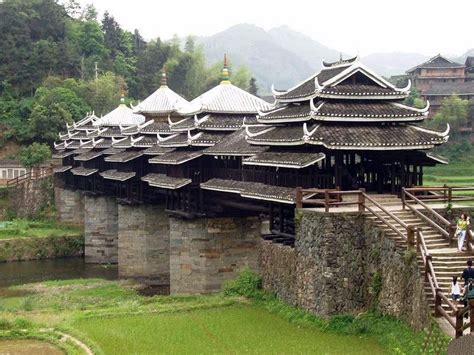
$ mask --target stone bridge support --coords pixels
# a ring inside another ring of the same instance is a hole
[[[92,196],[84,195],[84,219],[85,257],[86,263],[117,263],[118,259],[118,206],[115,198],[107,196]]]
[[[131,206],[125,205],[118,205],[118,250],[119,276],[125,278],[131,278],[151,285],[168,286],[170,281],[170,258],[169,239],[170,221],[162,206],[146,205]]]
[[[58,222],[65,223],[80,225],[84,225],[84,198],[82,194],[78,191],[73,190],[60,187],[54,187],[55,197],[55,204],[57,211]]]
[[[224,281],[235,278],[242,269],[248,267],[258,271],[258,247],[260,240],[260,220],[256,217],[247,217],[243,218],[206,218],[189,221],[170,217],[170,284],[171,294],[204,294],[217,292],[221,290]]]

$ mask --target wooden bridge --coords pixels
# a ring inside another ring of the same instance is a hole
[[[296,192],[297,208],[306,208],[310,207],[323,209],[327,212],[336,211],[352,211],[357,210],[364,214],[383,230],[386,237],[394,240],[398,247],[416,250],[419,265],[425,285],[426,296],[435,317],[441,320],[444,329],[451,329],[450,333],[457,338],[468,332],[474,332],[474,306],[465,307],[452,301],[450,297],[450,288],[452,275],[459,275],[466,266],[467,260],[474,258],[473,244],[474,240],[472,231],[468,230],[466,237],[466,250],[462,252],[457,252],[455,233],[456,226],[448,218],[449,210],[454,207],[466,207],[458,204],[474,201],[474,195],[469,195],[464,193],[474,191],[474,187],[457,187],[442,186],[438,187],[423,187],[403,188],[401,196],[389,195],[373,195],[366,193],[363,189],[350,191],[307,189],[298,188]],[[464,324],[464,316],[470,313],[470,321]]]

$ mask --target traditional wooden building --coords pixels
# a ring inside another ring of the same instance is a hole
[[[467,125],[461,129],[466,132],[472,132],[472,128],[474,124],[474,57],[467,57],[465,64],[456,63],[441,55],[437,55],[426,62],[408,70],[407,73],[412,81],[416,89],[418,89],[425,100],[429,100],[431,106],[430,117],[434,116],[442,104],[442,100],[450,96],[456,95],[465,100],[469,100],[470,107]]]

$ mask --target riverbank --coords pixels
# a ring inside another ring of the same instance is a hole
[[[49,221],[32,221],[17,219],[10,221],[4,221],[0,222],[0,262],[47,259],[82,256],[84,251],[84,240],[82,231],[78,226],[62,225]]]
[[[97,354],[123,353],[131,350],[143,354],[155,354],[157,349],[172,353],[192,352],[197,353],[255,352],[266,353],[305,353],[348,354],[421,353],[426,333],[413,331],[405,324],[391,317],[387,317],[369,312],[357,315],[344,315],[323,319],[284,304],[273,297],[260,291],[254,292],[252,282],[244,281],[227,289],[225,294],[209,296],[143,296],[140,292],[140,286],[130,281],[111,281],[100,279],[78,279],[74,280],[52,281],[9,287],[9,293],[0,299],[0,319],[11,324],[25,319],[31,326],[27,334],[36,335],[39,329],[51,329],[71,335],[83,342]],[[5,331],[0,330],[0,339],[6,335]],[[441,340],[446,344],[446,338],[440,335]],[[251,291],[242,293],[242,288]]]

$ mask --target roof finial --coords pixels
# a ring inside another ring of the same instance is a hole
[[[221,84],[229,84],[231,83],[229,74],[228,65],[228,61],[227,56],[228,55],[224,54],[224,63],[222,73],[222,77]]]
[[[164,64],[162,69],[161,78],[161,87],[166,87],[167,85],[167,79],[166,68],[166,64]]]
[[[340,52],[340,57],[339,61],[341,61],[341,63],[343,59],[342,58],[342,52]]]
[[[124,83],[123,78],[120,83],[120,97],[121,95],[120,102],[121,104],[125,104],[125,97],[124,99],[125,94]]]

